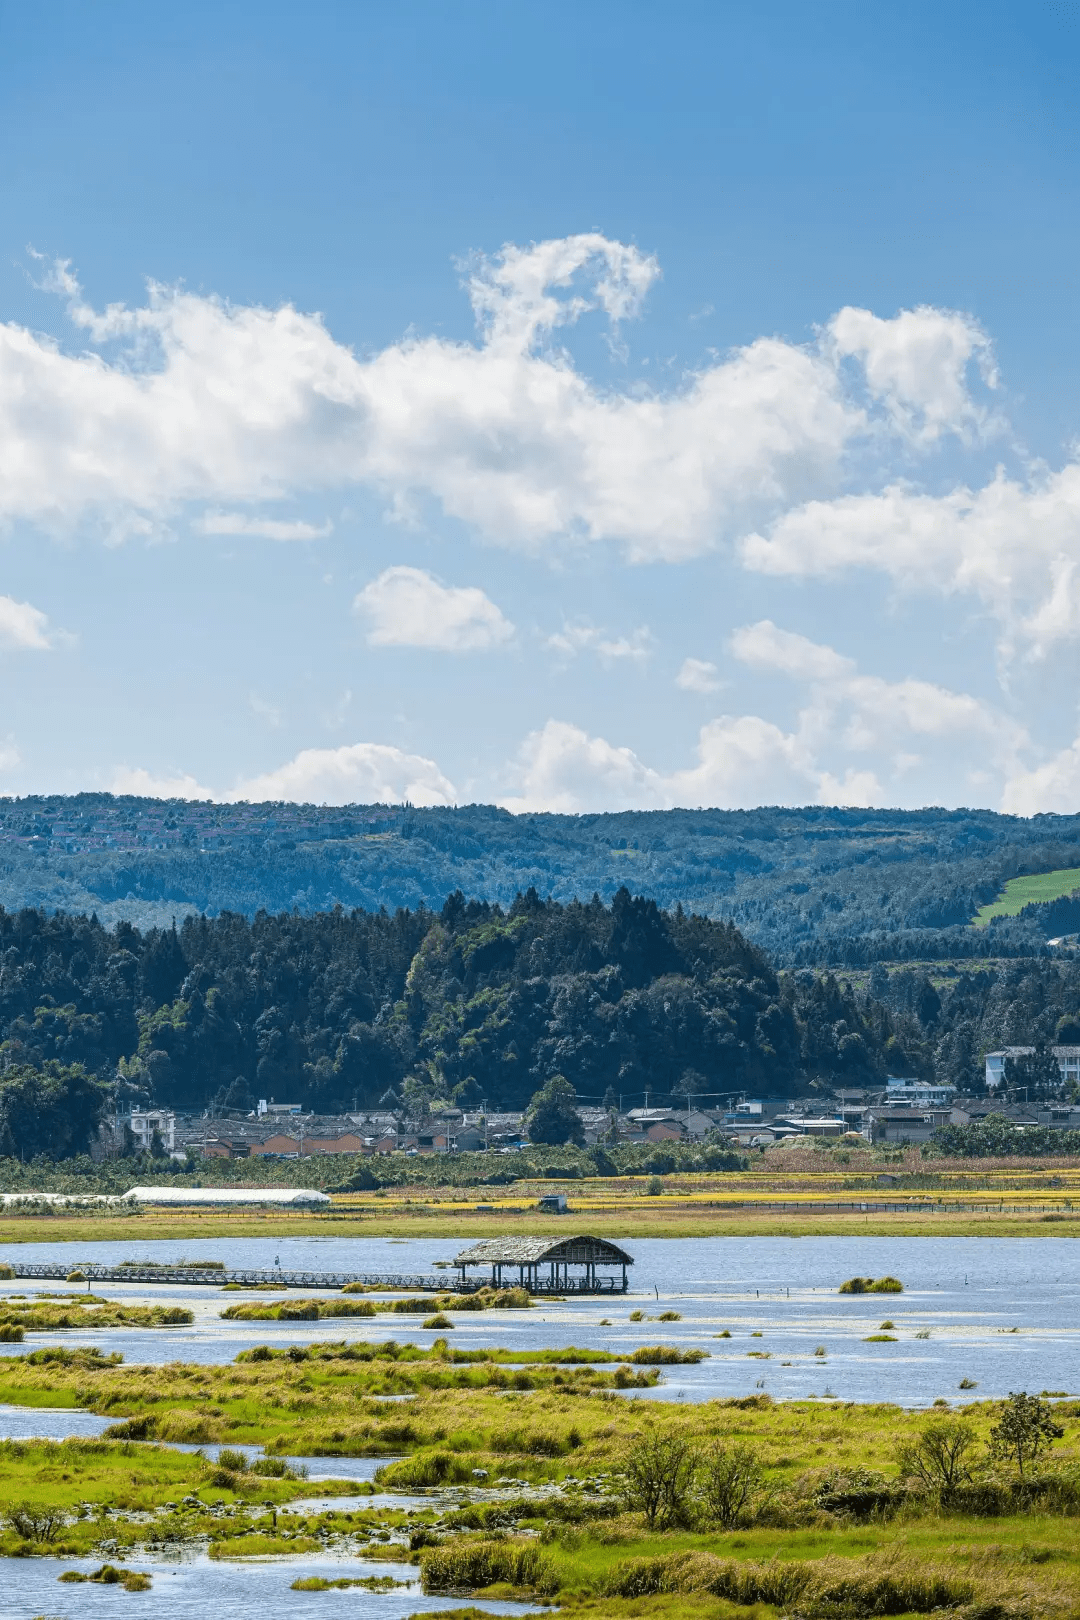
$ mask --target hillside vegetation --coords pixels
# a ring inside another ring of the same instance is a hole
[[[520,1109],[552,1075],[565,1075],[583,1100],[614,1103],[622,1095],[752,1090],[782,1097],[822,1078],[882,1079],[888,1065],[909,1062],[903,1039],[921,1042],[918,1019],[813,973],[783,979],[733,925],[660,908],[621,889],[611,904],[543,901],[531,890],[505,910],[452,895],[440,912],[364,913],[187,919],[181,929],[141,933],[125,923],[110,932],[94,919],[0,913],[0,1150],[32,1157],[62,1140],[64,1153],[79,1151],[72,1132],[89,1130],[95,1076],[104,1083],[116,1075],[172,1107],[201,1109],[209,1102],[248,1110],[259,1096],[293,1100],[322,1113],[395,1100],[416,1107],[439,1099]]]
[[[582,1102],[599,1104],[744,1092],[781,1098],[838,1085],[881,1085],[886,1075],[920,1074],[967,1087],[980,1084],[985,1051],[1007,1045],[1080,1043],[1080,961],[1044,957],[886,969],[881,963],[850,978],[809,969],[781,972],[731,924],[661,908],[623,889],[610,904],[543,901],[531,890],[504,909],[453,894],[439,912],[352,913],[187,919],[179,930],[106,929],[96,918],[0,913],[0,1155],[72,1157],[90,1140],[106,1086],[117,1081],[176,1109],[251,1108],[259,1096],[293,1101],[321,1113],[400,1103],[413,1111],[440,1101],[521,1109],[554,1074],[566,1076]],[[1028,1101],[1040,1095],[1033,1076]]]
[[[1075,896],[1080,889],[1080,867],[1034,874],[1009,880],[998,897],[991,903],[980,908],[973,920],[973,925],[978,928],[987,928],[995,917],[1017,917],[1027,906],[1036,906]]]
[[[296,911],[303,915],[334,908],[438,909],[455,889],[507,907],[528,887],[565,903],[597,894],[608,903],[623,884],[670,910],[678,904],[703,915],[732,921],[779,965],[861,965],[875,961],[984,955],[988,936],[970,922],[1014,878],[1080,867],[1080,816],[1039,816],[1029,820],[978,810],[871,810],[826,808],[629,812],[604,815],[513,815],[491,806],[422,809],[386,806],[220,805],[84,794],[0,801],[0,906],[39,907],[132,922],[145,929],[197,911],[209,914]],[[997,917],[989,930],[994,955],[1019,955],[1044,947],[1046,937],[1080,929],[1080,901],[1059,900],[1060,916],[1050,908]]]

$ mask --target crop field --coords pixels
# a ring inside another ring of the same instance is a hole
[[[494,1187],[417,1186],[334,1195],[330,1209],[314,1213],[261,1210],[158,1210],[98,1218],[91,1212],[0,1214],[0,1243],[76,1240],[153,1240],[257,1236],[278,1237],[326,1234],[373,1237],[526,1235],[559,1234],[578,1216],[598,1235],[616,1238],[826,1234],[1080,1236],[1080,1160],[923,1160],[916,1149],[878,1150],[837,1142],[753,1155],[746,1171],[531,1180]],[[553,1214],[536,1208],[539,1197],[554,1190],[567,1194],[569,1214]]]
[[[1080,868],[1070,868],[1015,878],[1007,881],[1000,895],[991,903],[980,908],[971,924],[977,928],[986,928],[995,916],[1016,916],[1027,904],[1051,902],[1069,896],[1080,890]]]

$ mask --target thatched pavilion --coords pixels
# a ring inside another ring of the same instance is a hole
[[[486,1239],[461,1252],[451,1263],[460,1270],[463,1282],[469,1267],[491,1267],[491,1284],[502,1286],[504,1268],[518,1271],[517,1282],[534,1293],[558,1292],[601,1293],[627,1290],[627,1267],[634,1263],[632,1257],[617,1245],[598,1237],[581,1235],[565,1238],[533,1237],[514,1237]],[[598,1267],[609,1272],[621,1268],[621,1284],[615,1275],[599,1275]],[[570,1268],[584,1268],[572,1275]]]

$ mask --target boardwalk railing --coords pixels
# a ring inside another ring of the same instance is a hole
[[[185,1266],[112,1266],[83,1262],[74,1264],[25,1262],[15,1258],[7,1262],[18,1278],[67,1280],[75,1268],[86,1281],[128,1282],[209,1285],[236,1283],[256,1286],[260,1284],[282,1284],[292,1288],[340,1288],[352,1282],[389,1292],[416,1291],[444,1293],[477,1291],[484,1283],[470,1279],[464,1282],[429,1275],[375,1274],[352,1272],[298,1271],[278,1267],[262,1270],[242,1269],[206,1270]]]
[[[29,1263],[15,1258],[7,1262],[18,1279],[68,1280],[75,1269],[86,1282],[127,1282],[223,1286],[226,1282],[245,1285],[276,1284],[294,1288],[341,1288],[350,1283],[361,1284],[370,1289],[389,1292],[472,1293],[493,1285],[487,1277],[467,1278],[425,1275],[300,1271],[277,1267],[263,1270],[242,1269],[206,1270],[188,1266],[128,1265],[111,1266],[87,1262],[69,1263]],[[599,1277],[588,1283],[584,1277],[554,1282],[537,1280],[523,1285],[534,1295],[600,1294],[617,1291],[614,1278]]]

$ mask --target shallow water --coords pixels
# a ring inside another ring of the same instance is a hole
[[[148,1558],[130,1558],[122,1566],[152,1575],[153,1593],[131,1595],[120,1586],[58,1584],[59,1575],[70,1568],[90,1573],[102,1560],[37,1558],[0,1559],[0,1620],[25,1620],[34,1615],[108,1620],[121,1615],[131,1620],[132,1610],[150,1601],[155,1615],[163,1614],[170,1620],[204,1620],[208,1609],[222,1620],[251,1616],[269,1605],[301,1620],[338,1613],[334,1600],[344,1600],[350,1620],[400,1620],[416,1611],[461,1608],[462,1598],[421,1595],[416,1567],[325,1556],[225,1563],[212,1562],[204,1555],[176,1564]],[[357,1587],[338,1592],[291,1592],[293,1580],[314,1575],[325,1577],[387,1575],[410,1582],[410,1586],[376,1594]],[[494,1615],[521,1616],[533,1612],[528,1604],[480,1601],[474,1605]]]
[[[635,1257],[629,1295],[543,1303],[533,1310],[458,1314],[452,1342],[458,1347],[554,1348],[574,1344],[628,1355],[640,1345],[666,1343],[707,1349],[711,1358],[695,1366],[664,1368],[664,1382],[647,1398],[701,1400],[766,1390],[775,1397],[891,1401],[910,1406],[1002,1395],[1014,1389],[1080,1391],[1080,1248],[1073,1239],[772,1237],[768,1238],[629,1239],[623,1244]],[[244,1296],[207,1287],[94,1284],[96,1293],[115,1299],[185,1302],[197,1315],[191,1327],[28,1336],[25,1346],[0,1346],[11,1355],[54,1340],[120,1350],[128,1362],[225,1362],[257,1342],[280,1346],[345,1339],[431,1343],[417,1319],[400,1316],[288,1324],[222,1322],[219,1311]],[[0,1246],[0,1257],[49,1260],[218,1259],[237,1265],[403,1272],[424,1271],[459,1251],[461,1239],[361,1239],[331,1237],[32,1244]],[[839,1283],[855,1274],[900,1276],[906,1286],[903,1295],[838,1296]],[[651,1316],[676,1308],[680,1323],[629,1322],[635,1307]],[[895,1324],[896,1343],[864,1343],[888,1319]],[[29,1295],[53,1288],[21,1280],[8,1288]],[[963,1377],[978,1386],[965,1394],[957,1388]]]

